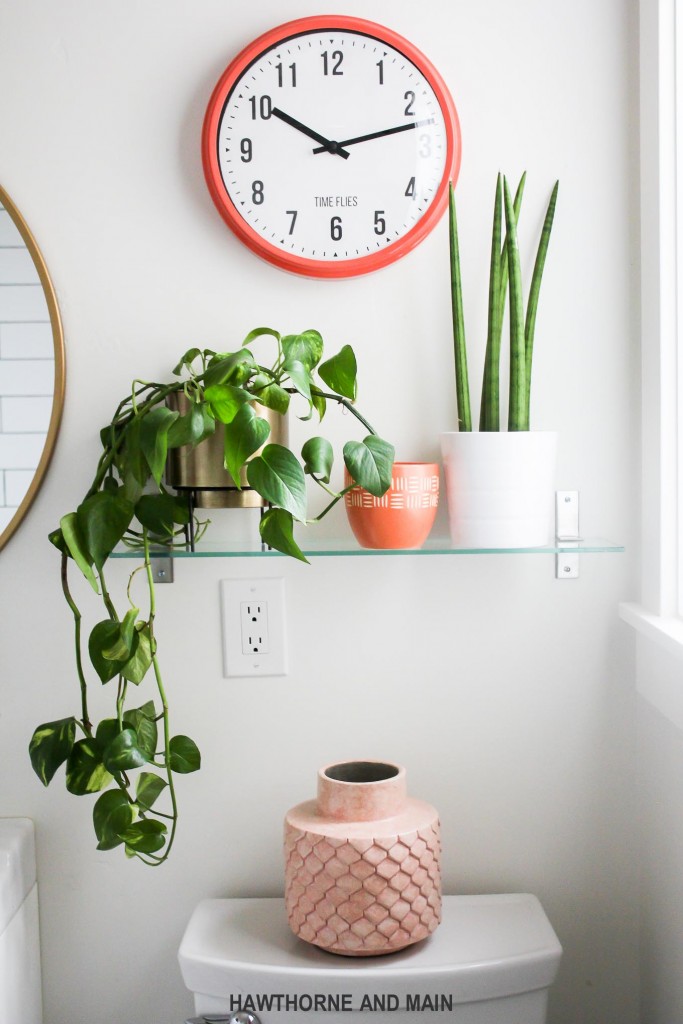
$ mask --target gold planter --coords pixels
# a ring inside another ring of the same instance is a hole
[[[188,445],[171,450],[166,463],[166,483],[180,492],[191,492],[193,507],[204,509],[229,508],[259,508],[267,505],[266,500],[256,491],[248,486],[245,463],[240,474],[241,490],[236,488],[232,479],[224,467],[224,437],[221,423],[217,422],[215,433],[195,447]],[[286,446],[288,442],[288,418],[255,402],[253,406],[258,416],[266,420],[270,426],[270,434],[265,444],[276,443]],[[183,393],[173,393],[168,400],[169,407],[183,415],[189,410],[190,403]],[[253,455],[259,455],[263,448],[259,448]]]

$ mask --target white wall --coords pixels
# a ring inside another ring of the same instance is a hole
[[[402,263],[366,279],[321,283],[282,274],[244,251],[222,224],[204,186],[199,158],[200,125],[210,90],[232,56],[254,36],[287,19],[320,12],[317,1],[220,3],[15,0],[0,7],[0,178],[38,238],[56,285],[64,321],[68,367],[67,404],[54,462],[29,518],[1,555],[2,663],[0,813],[34,816],[38,832],[47,1021],[170,1024],[192,1009],[175,966],[175,951],[192,906],[204,895],[278,894],[282,887],[279,823],[286,807],[313,794],[315,769],[327,760],[358,755],[395,758],[407,765],[412,792],[434,802],[443,814],[446,891],[526,890],[538,893],[566,949],[561,974],[551,1001],[550,1024],[636,1024],[637,1012],[631,640],[614,609],[630,593],[633,556],[584,557],[578,582],[555,582],[551,560],[541,556],[321,559],[309,567],[253,560],[203,560],[178,564],[175,584],[159,592],[159,636],[176,729],[190,733],[203,748],[204,770],[180,781],[181,829],[173,859],[157,872],[94,849],[87,800],[39,787],[25,750],[34,725],[77,709],[69,618],[46,534],[89,486],[99,429],[133,376],[161,376],[189,344],[232,347],[255,325],[269,324],[288,331],[315,325],[333,350],[350,340],[360,357],[362,406],[406,458],[435,458],[440,430],[453,427],[446,223]],[[534,424],[561,431],[560,486],[581,488],[585,532],[629,542],[634,538],[633,231],[635,195],[635,15],[631,0],[406,2],[339,0],[334,10],[382,21],[415,41],[444,73],[461,115],[465,153],[459,187],[466,299],[473,345],[484,332],[487,239],[495,174],[529,172],[522,233],[537,230],[554,177],[562,184],[538,321]],[[289,679],[239,685],[221,676],[218,581],[229,575],[285,575],[292,659]],[[112,586],[125,578],[121,562],[110,574]],[[478,379],[482,352],[472,357],[472,377]]]

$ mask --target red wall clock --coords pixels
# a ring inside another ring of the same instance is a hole
[[[358,18],[324,15],[292,21],[268,32],[249,44],[230,64],[218,82],[207,108],[202,137],[203,166],[209,190],[221,215],[240,240],[261,257],[286,270],[315,277],[348,277],[376,270],[406,255],[433,229],[447,205],[448,182],[457,178],[462,153],[457,112],[444,81],[424,55],[412,44],[388,28]]]

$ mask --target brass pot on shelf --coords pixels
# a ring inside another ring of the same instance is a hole
[[[222,424],[217,423],[215,432],[195,447],[187,445],[170,450],[166,465],[166,483],[179,492],[191,494],[193,508],[205,509],[228,508],[261,508],[267,505],[266,500],[247,483],[246,463],[242,468],[240,478],[242,489],[236,488],[224,465],[224,440]],[[256,414],[266,420],[270,427],[270,434],[266,442],[288,445],[288,419],[281,414],[254,402],[253,407]],[[177,392],[169,396],[168,406],[182,415],[189,411],[189,401],[184,394]],[[263,445],[251,457],[262,453]]]

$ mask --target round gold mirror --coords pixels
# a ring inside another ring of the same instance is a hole
[[[19,526],[38,492],[52,456],[63,408],[65,379],[65,366],[63,334],[55,293],[42,255],[28,226],[4,189],[0,186],[0,549],[4,546]]]

